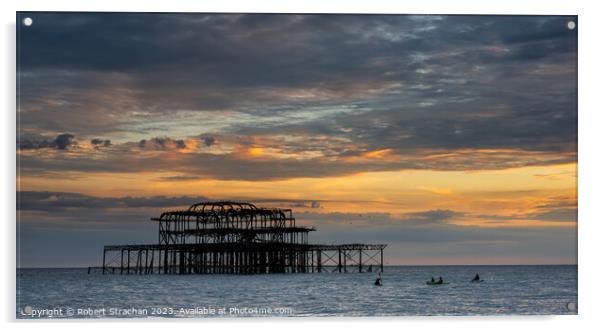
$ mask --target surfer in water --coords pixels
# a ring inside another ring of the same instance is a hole
[[[382,282],[381,273],[379,272],[374,284],[376,286],[382,286]]]
[[[441,276],[440,276],[438,281],[436,282],[439,284],[443,284],[443,280]]]
[[[472,280],[472,282],[476,282],[480,281],[480,277],[478,273],[477,273]]]

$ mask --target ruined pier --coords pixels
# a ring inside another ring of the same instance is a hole
[[[157,222],[159,230],[158,244],[112,245],[104,247],[102,273],[115,274],[239,274],[284,273],[342,272],[366,272],[383,270],[384,244],[347,244],[329,245],[308,243],[309,233],[316,229],[297,225],[291,209],[261,208],[249,203],[233,202],[203,202],[191,206],[185,210],[164,212],[157,218],[151,218],[152,222]]]

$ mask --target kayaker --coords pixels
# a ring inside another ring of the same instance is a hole
[[[435,281],[434,277],[431,277],[431,283],[435,283]]]
[[[441,276],[440,275],[438,282],[436,283],[440,284],[443,284],[443,280]]]
[[[479,281],[480,279],[480,277],[478,273],[477,273],[473,279],[471,280],[474,282]]]

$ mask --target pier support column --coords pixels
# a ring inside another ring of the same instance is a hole
[[[383,265],[384,265],[383,260],[384,260],[383,257],[383,250],[381,247],[380,252],[380,266],[381,272],[384,272]]]
[[[106,265],[105,267],[106,253],[106,249],[103,249],[103,261],[102,270],[102,274],[105,274],[105,269]]]
[[[119,252],[121,253],[120,268],[120,274],[123,274],[124,264],[124,251],[123,249]]]
[[[320,274],[322,271],[322,257],[321,250],[318,250],[317,253],[317,269]]]
[[[168,273],[168,253],[167,249],[165,249],[163,255],[164,259],[163,266],[163,273],[166,274]]]

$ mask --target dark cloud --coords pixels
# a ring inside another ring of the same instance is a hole
[[[55,148],[56,145],[46,140],[39,141],[35,141],[26,139],[24,139],[17,142],[17,148],[21,150],[39,149],[46,148]]]
[[[204,196],[161,196],[139,197],[126,196],[122,197],[98,197],[84,194],[68,192],[34,191],[17,191],[17,210],[28,211],[47,212],[55,215],[59,212],[64,212],[78,214],[87,210],[96,209],[116,209],[139,208],[174,208],[178,207],[183,208],[198,202],[215,200]],[[225,200],[234,201],[247,201],[257,204],[261,206],[266,205],[284,208],[289,207],[320,208],[322,202],[313,200],[275,199],[245,198],[241,197],[232,197]],[[186,180],[190,179],[182,176],[166,177],[174,181]]]
[[[26,150],[39,149],[49,148],[61,150],[67,150],[71,146],[77,144],[74,140],[75,136],[73,134],[66,133],[55,136],[56,138],[48,140],[43,138],[37,139],[39,140],[26,138],[22,139],[19,139],[17,143],[17,147],[22,150]]]
[[[307,212],[297,213],[297,219],[325,224],[352,224],[356,227],[364,228],[385,227],[422,228],[436,226],[447,226],[450,221],[456,220],[460,219],[466,215],[464,212],[449,210],[436,209],[423,211],[406,213],[395,216],[389,213],[368,212],[364,213],[334,212],[329,213]]]
[[[317,209],[321,207],[321,203],[318,201],[294,201],[296,202],[292,202],[288,205],[292,208],[308,208]]]
[[[71,146],[73,142],[74,135],[70,134],[62,134],[57,136],[55,140],[56,144],[56,148],[60,150],[64,150]]]
[[[173,139],[169,137],[157,137],[147,140],[143,139],[138,142],[138,147],[143,149],[148,148],[156,150],[163,150],[184,149],[187,147],[185,141],[181,139]]]
[[[73,213],[79,213],[75,210],[99,209],[118,208],[166,208],[180,206],[187,206],[202,201],[207,201],[207,197],[198,196],[194,197],[190,196],[169,197],[163,196],[141,197],[97,197],[78,193],[62,192],[19,191],[17,194],[17,210],[53,212],[73,210]]]
[[[464,216],[464,213],[450,210],[444,210],[439,209],[435,210],[432,210],[405,214],[405,218],[409,220],[427,223],[434,223],[445,222]]]
[[[186,145],[184,141],[180,139],[175,141],[176,143],[176,148],[181,149],[187,148],[186,147]]]
[[[111,145],[111,141],[106,139],[103,139],[95,138],[90,141],[92,145],[93,145],[96,147],[108,147]]]
[[[207,136],[202,138],[205,145],[208,147],[212,146],[215,142],[217,140],[213,137],[211,136]]]
[[[547,209],[532,213],[524,214],[500,215],[484,214],[486,215],[479,215],[479,218],[487,220],[500,221],[514,221],[518,220],[535,221],[567,222],[576,222],[577,220],[578,211],[577,208],[555,208],[553,209]]]

